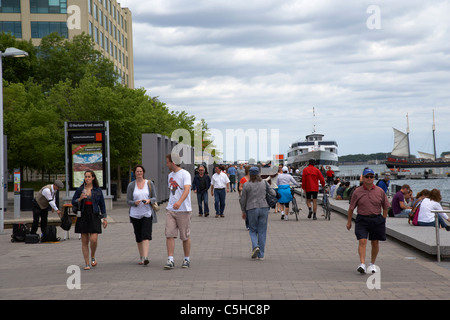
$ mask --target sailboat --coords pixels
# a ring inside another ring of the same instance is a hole
[[[407,116],[407,134],[393,127],[394,133],[394,145],[390,157],[387,158],[385,165],[389,168],[399,169],[410,168],[441,168],[450,167],[450,158],[438,159],[436,155],[435,130],[434,109],[433,112],[433,124],[432,128],[433,138],[434,154],[418,151],[419,158],[413,160],[410,153],[409,134],[409,124],[408,113]]]

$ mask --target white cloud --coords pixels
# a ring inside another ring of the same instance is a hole
[[[366,23],[369,15],[366,11],[371,1],[347,0],[337,2],[329,0],[305,1],[253,0],[249,1],[213,0],[192,1],[186,0],[164,0],[152,1],[122,0],[121,5],[129,7],[133,15],[135,67],[135,86],[146,88],[151,96],[157,96],[175,110],[185,110],[199,119],[204,117],[210,128],[280,128],[280,152],[285,154],[288,144],[310,133],[313,127],[312,108],[316,108],[316,128],[328,138],[338,140],[340,154],[382,152],[390,152],[393,140],[392,127],[406,130],[406,113],[410,114],[411,136],[411,150],[415,152],[420,139],[431,131],[431,110],[436,109],[438,153],[450,150],[450,128],[446,125],[450,120],[450,94],[448,88],[450,77],[450,2],[442,0],[377,1],[381,15],[381,30],[368,30]]]

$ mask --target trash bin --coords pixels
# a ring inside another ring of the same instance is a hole
[[[32,211],[32,201],[34,197],[34,189],[30,188],[21,188],[20,193],[20,210],[23,211]]]

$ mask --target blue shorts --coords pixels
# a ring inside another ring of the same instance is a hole
[[[361,215],[357,214],[355,222],[355,233],[357,240],[364,239],[386,241],[386,219],[382,215],[368,216]]]

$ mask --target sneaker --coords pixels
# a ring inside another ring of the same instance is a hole
[[[359,272],[362,274],[365,274],[366,272],[366,268],[365,264],[360,264],[357,270]]]
[[[317,220],[316,213],[313,213],[313,220]]]
[[[255,247],[252,252],[251,258],[254,259],[256,259],[258,255],[260,250],[259,247]]]
[[[185,259],[182,264],[182,268],[190,268],[190,260]]]
[[[174,261],[172,261],[169,259],[168,258],[166,265],[165,264],[164,269],[173,269],[174,267]]]
[[[281,220],[284,220],[284,216],[286,215],[282,214],[281,216]]]
[[[285,221],[288,221],[288,215],[285,215],[284,218]]]
[[[371,263],[368,268],[368,272],[371,273],[375,273],[377,272],[377,268],[378,268],[376,265]]]
[[[310,219],[313,213],[312,209],[310,208],[309,207],[308,219]]]
[[[149,264],[149,258],[148,257],[144,257],[143,260],[143,265],[145,266]]]

